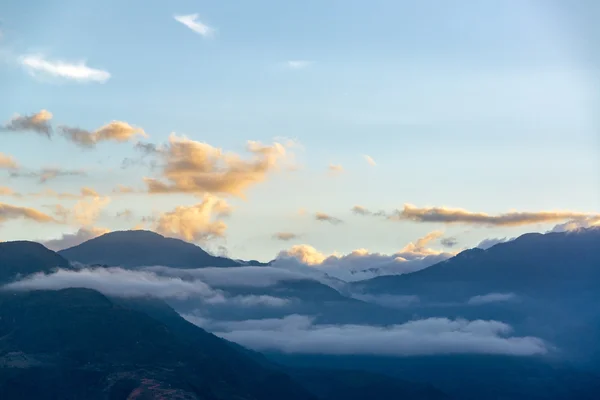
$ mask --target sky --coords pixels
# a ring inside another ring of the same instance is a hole
[[[269,260],[284,251],[321,263],[328,255],[377,253],[391,255],[417,249],[426,255],[455,252],[492,238],[511,238],[527,232],[598,225],[600,209],[600,29],[595,22],[600,15],[600,4],[592,0],[569,2],[549,0],[470,1],[330,0],[287,1],[86,1],[22,0],[0,4],[0,240],[39,240],[58,249],[112,230],[150,229],[235,258]]]

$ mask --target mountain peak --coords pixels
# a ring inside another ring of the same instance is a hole
[[[24,276],[39,272],[49,272],[56,268],[70,268],[69,262],[64,258],[39,243],[28,241],[15,241],[11,242],[0,242],[0,283],[8,282],[19,276]]]
[[[152,231],[142,230],[130,230],[128,231],[116,231],[108,233],[73,247],[61,251],[58,253],[70,260],[86,264],[96,264],[112,266],[120,266],[130,268],[159,265],[180,268],[222,267],[239,266],[239,262],[223,257],[213,256],[197,245],[178,239],[165,237]]]

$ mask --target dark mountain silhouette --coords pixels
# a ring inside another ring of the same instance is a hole
[[[179,268],[195,268],[211,266],[218,267],[226,267],[239,266],[240,262],[224,257],[213,256],[198,246],[178,239],[168,238],[153,232],[140,230],[133,231],[117,231],[105,234],[74,247],[59,251],[59,254],[69,260],[87,264],[97,264],[111,266],[121,266],[127,268],[158,265]]]
[[[13,242],[4,242],[0,243],[0,284],[9,282],[17,278],[39,272],[50,272],[54,269],[59,268],[70,268],[69,261],[38,243],[26,241],[15,241]]]
[[[454,301],[466,301],[470,296],[482,295],[493,292],[512,292],[524,295],[551,297],[557,294],[583,296],[595,292],[600,279],[600,228],[590,228],[572,232],[540,234],[534,233],[524,235],[510,242],[498,244],[486,250],[478,249],[467,250],[450,259],[420,271],[404,275],[379,277],[354,283],[353,288],[369,293],[408,294],[417,294],[423,299]]]
[[[58,291],[38,291],[22,293],[3,293],[0,298],[0,397],[8,399],[26,398],[95,399],[113,398],[125,399],[134,392],[145,393],[146,398],[216,399],[315,399],[308,391],[274,366],[267,368],[226,342],[190,324],[187,336],[148,315],[112,300],[95,291],[84,289],[67,289]],[[187,322],[180,318],[180,324],[186,326]]]

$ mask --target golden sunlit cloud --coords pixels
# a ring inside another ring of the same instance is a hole
[[[94,148],[98,143],[107,141],[124,142],[131,140],[133,137],[138,136],[147,137],[147,135],[142,128],[132,126],[126,122],[118,121],[113,121],[108,124],[94,131],[89,131],[75,127],[63,126],[59,127],[60,132],[64,137],[81,147],[88,148]]]
[[[19,132],[30,131],[50,137],[52,133],[52,128],[49,121],[52,119],[52,113],[46,110],[41,110],[40,112],[29,115],[16,115],[4,125],[0,129],[1,130]]]
[[[229,216],[231,209],[227,202],[212,195],[205,195],[202,202],[192,206],[178,206],[172,211],[164,213],[159,216],[156,224],[155,231],[166,236],[174,237],[193,242],[200,242],[225,235],[227,225],[222,221],[217,219]]]
[[[135,193],[135,189],[129,186],[127,186],[119,184],[114,190],[113,188],[113,193],[127,194],[134,193]]]
[[[49,215],[34,209],[25,207],[15,206],[8,204],[4,203],[0,203],[0,223],[10,219],[16,219],[20,218],[29,219],[34,221],[43,223],[52,222],[57,222],[57,220]]]
[[[192,140],[172,134],[169,138],[169,144],[161,151],[156,154],[166,162],[162,173],[167,182],[152,178],[145,178],[149,193],[166,193],[227,194],[244,198],[243,192],[250,186],[264,181],[269,173],[278,168],[281,161],[288,155],[284,145],[275,143],[269,147],[258,142],[248,141],[247,149],[251,156],[248,160],[242,159],[238,154],[225,152],[208,144]]]
[[[0,153],[0,168],[3,169],[14,169],[18,168],[18,164],[14,158],[14,157],[7,155],[3,153]]]
[[[94,224],[99,216],[101,210],[109,204],[111,200],[109,197],[94,197],[90,199],[83,199],[77,202],[74,206],[72,211],[72,215],[76,222],[84,226],[90,226]]]
[[[443,223],[452,224],[456,223],[465,224],[501,226],[519,226],[532,224],[557,222],[567,220],[577,220],[599,215],[570,211],[551,211],[523,212],[513,211],[506,213],[494,215],[478,212],[472,212],[462,209],[457,209],[442,207],[419,208],[413,205],[405,204],[403,210],[397,210],[388,217],[393,220],[407,220],[417,222]]]

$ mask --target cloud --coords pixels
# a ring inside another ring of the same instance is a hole
[[[63,233],[60,238],[43,241],[39,242],[53,251],[58,251],[79,245],[80,244],[111,231],[105,228],[91,227],[88,228],[84,227],[79,229],[74,233]]]
[[[61,177],[84,176],[86,175],[85,171],[79,170],[73,170],[57,168],[44,168],[38,171],[13,171],[9,172],[9,176],[13,178],[31,178],[38,179],[39,183],[46,183],[47,181],[55,179]]]
[[[300,315],[291,315],[281,319],[250,320],[246,321],[211,322],[203,319],[196,320],[218,336],[258,351],[274,351],[296,354],[325,354],[411,356],[451,354],[487,354],[521,356],[529,356],[548,353],[547,344],[541,339],[534,337],[520,337],[510,336],[512,329],[509,325],[497,321],[432,318],[412,321],[402,324],[386,326],[356,325],[325,325],[315,324],[313,318]]]
[[[344,167],[343,169],[342,165],[337,164],[330,164],[328,168],[330,172],[335,173],[340,173],[344,171]]]
[[[90,199],[83,199],[77,202],[74,206],[72,211],[72,215],[76,222],[80,224],[85,226],[89,226],[93,225],[98,218],[101,210],[109,204],[111,200],[110,197],[94,197]]]
[[[170,236],[193,242],[198,242],[217,237],[224,236],[227,226],[222,220],[213,220],[213,216],[217,218],[222,218],[229,215],[231,211],[231,207],[223,200],[211,195],[205,195],[202,202],[192,206],[178,206],[172,211],[161,214],[158,219],[155,230],[160,233],[166,236]]]
[[[585,229],[595,227],[600,227],[600,216],[596,217],[592,217],[576,220],[571,220],[561,224],[554,226],[551,232],[563,232],[576,231],[580,229]]]
[[[300,235],[294,233],[288,232],[278,232],[273,235],[273,238],[278,240],[285,241],[289,241],[295,239],[299,239]]]
[[[289,250],[281,251],[272,265],[275,267],[301,271],[308,269],[317,269],[328,276],[347,281],[357,281],[385,275],[396,275],[413,272],[428,267],[451,257],[455,254],[427,248],[426,245],[435,238],[439,237],[439,232],[433,232],[409,244],[401,250],[393,254],[372,253],[365,249],[357,249],[346,255],[321,253],[313,247],[305,244],[292,246]]]
[[[113,193],[126,194],[135,193],[136,191],[135,189],[129,186],[127,186],[119,184],[116,188],[113,189]]]
[[[412,306],[420,302],[420,298],[415,295],[396,295],[384,294],[380,295],[362,294],[353,294],[352,297],[360,300],[366,302],[380,305],[384,307],[402,309]]]
[[[376,166],[376,162],[375,161],[372,157],[368,155],[365,155],[363,156],[367,163],[372,166]]]
[[[16,192],[12,189],[8,187],[0,186],[0,196],[12,196],[19,197],[23,196],[21,194]]]
[[[20,58],[21,65],[29,71],[34,77],[39,75],[71,80],[79,82],[92,82],[105,83],[112,76],[106,71],[89,67],[86,65],[85,61],[72,62],[68,62],[57,60],[54,61],[46,59],[40,55],[28,55]]]
[[[61,269],[49,274],[37,273],[18,281],[4,286],[4,290],[58,290],[75,287],[93,289],[110,296],[130,298],[135,297],[151,297],[165,299],[177,299],[200,298],[210,302],[217,302],[222,300],[222,294],[200,281],[185,281],[179,278],[161,276],[148,271],[136,271],[119,268],[85,268],[78,270],[67,270]]]
[[[443,207],[433,207],[419,208],[410,204],[405,204],[403,210],[396,210],[389,218],[395,220],[406,220],[415,222],[432,223],[444,223],[451,224],[455,223],[479,225],[500,226],[518,226],[567,220],[571,219],[578,220],[594,217],[600,218],[600,215],[576,212],[572,211],[555,211],[521,212],[513,211],[497,215],[493,215],[477,212],[472,212],[462,209],[455,209]]]
[[[124,210],[117,212],[116,215],[117,218],[122,218],[128,220],[129,220],[133,218],[134,214],[133,210],[129,209],[124,209]]]
[[[29,115],[16,115],[7,123],[0,128],[0,130],[20,132],[30,131],[50,137],[52,133],[52,128],[49,121],[52,119],[52,114],[46,110],[42,110],[37,113]]]
[[[27,219],[42,223],[53,222],[57,222],[54,218],[46,214],[34,209],[25,207],[17,206],[10,205],[5,203],[0,203],[0,223],[10,219],[16,219],[20,218]]]
[[[235,305],[243,307],[282,307],[288,305],[292,300],[266,295],[244,295],[242,296],[236,296],[229,298],[227,298],[226,303],[229,305]]]
[[[193,31],[199,34],[204,37],[210,37],[214,35],[214,29],[198,20],[200,15],[196,14],[190,14],[188,15],[178,15],[174,16],[175,20],[181,23]]]
[[[290,60],[286,62],[287,67],[291,69],[297,69],[295,70],[307,68],[313,64],[314,64],[314,62],[306,60]]]
[[[503,243],[514,240],[516,238],[510,238],[503,237],[505,238],[490,238],[482,240],[476,247],[481,249],[486,250],[496,245],[496,244]]]
[[[507,302],[514,301],[518,300],[518,296],[513,293],[490,293],[485,295],[480,295],[472,297],[467,301],[467,304],[472,305],[481,305],[500,302]]]
[[[351,210],[354,214],[364,216],[385,216],[387,215],[385,211],[381,211],[373,212],[364,207],[359,205],[355,205]]]
[[[210,267],[206,267],[194,269],[180,269],[168,267],[154,266],[143,269],[162,275],[177,277],[186,280],[193,280],[197,279],[207,283],[212,287],[223,288],[239,287],[262,288],[273,286],[286,281],[311,280],[312,278],[305,273],[288,270],[283,268],[279,268],[266,266],[241,266],[233,268]]]
[[[7,154],[0,153],[0,169],[14,169],[18,168],[18,165],[15,159],[11,156],[5,155]]]
[[[317,221],[328,222],[335,225],[339,224],[344,222],[340,219],[321,212],[317,212],[316,214],[315,212],[315,218]]]
[[[148,137],[142,128],[132,126],[126,122],[118,121],[113,121],[108,124],[94,131],[89,131],[74,127],[63,126],[59,127],[60,133],[70,141],[83,148],[94,148],[98,143],[107,141],[124,142],[128,141],[137,135],[144,137]]]
[[[440,242],[444,247],[452,248],[458,244],[458,240],[454,237],[447,237],[441,239]]]
[[[27,194],[28,196],[37,197],[37,198],[42,197],[55,197],[61,199],[79,199],[87,197],[96,197],[100,196],[94,189],[87,187],[82,187],[79,194],[63,192],[57,192],[51,189],[48,189],[40,192]]]
[[[149,193],[166,193],[227,194],[244,198],[243,192],[249,187],[265,180],[268,174],[278,168],[280,164],[288,155],[284,145],[275,143],[269,147],[258,142],[248,141],[247,149],[251,156],[248,160],[242,159],[238,154],[225,152],[208,144],[191,140],[184,137],[180,138],[172,134],[169,138],[169,144],[162,149],[157,155],[162,158],[165,163],[163,170],[163,175],[167,182],[152,178],[145,178]]]

